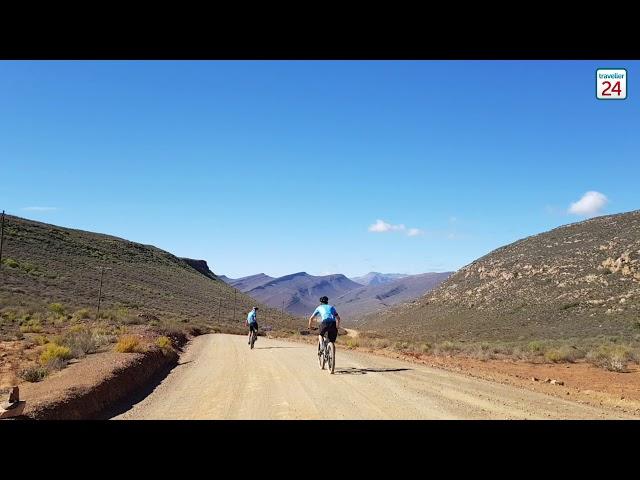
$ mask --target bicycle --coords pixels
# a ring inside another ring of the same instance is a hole
[[[324,370],[326,364],[328,368],[330,374],[334,374],[335,366],[335,343],[329,341],[328,336],[328,332],[325,333],[318,343],[318,358],[320,369]],[[313,328],[313,330],[317,330],[317,328]]]
[[[256,329],[252,329],[251,331],[250,342],[250,349],[252,349],[254,348],[254,344],[257,338],[257,331]]]

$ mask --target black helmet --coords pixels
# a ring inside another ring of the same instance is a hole
[[[321,301],[319,302],[325,304],[328,303],[328,298],[327,296],[322,296],[319,300]]]
[[[259,307],[255,306],[252,308],[255,310],[259,310]]]

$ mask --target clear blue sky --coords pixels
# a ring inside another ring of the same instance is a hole
[[[131,62],[46,62],[0,62],[0,208],[12,214],[68,227],[107,233],[163,248],[179,256],[206,259],[215,273],[237,277],[262,272],[276,276],[294,272],[363,274],[369,271],[416,273],[457,269],[503,244],[593,215],[640,209],[640,61],[566,61],[266,62]],[[598,101],[595,97],[595,69],[604,67],[625,67],[630,76],[626,101]],[[601,194],[586,198],[572,214],[569,207],[591,190]],[[379,219],[378,231],[368,231]]]

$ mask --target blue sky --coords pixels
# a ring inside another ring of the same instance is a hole
[[[0,70],[0,207],[9,213],[58,225],[110,234],[163,248],[177,255],[206,259],[214,272],[236,277],[263,272],[277,277],[291,272],[363,274],[369,271],[412,273],[454,270],[506,243],[590,216],[640,209],[640,107],[635,92],[640,92],[639,61],[339,61],[261,61],[1,62]],[[629,74],[627,101],[600,101],[595,99],[595,69],[622,66]]]

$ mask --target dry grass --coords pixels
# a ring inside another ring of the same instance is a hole
[[[161,336],[155,339],[155,345],[164,350],[173,348],[172,342],[170,338],[166,336]]]
[[[39,358],[41,364],[46,367],[58,369],[66,365],[66,362],[72,358],[71,350],[67,347],[52,343],[46,345]]]
[[[141,348],[139,339],[132,335],[123,335],[118,341],[115,347],[115,352],[126,353],[132,353],[139,352]]]
[[[628,364],[633,361],[637,362],[638,358],[636,353],[628,346],[622,345],[602,345],[590,351],[589,351],[586,357],[589,362],[596,366],[615,372],[624,372],[628,371]]]

